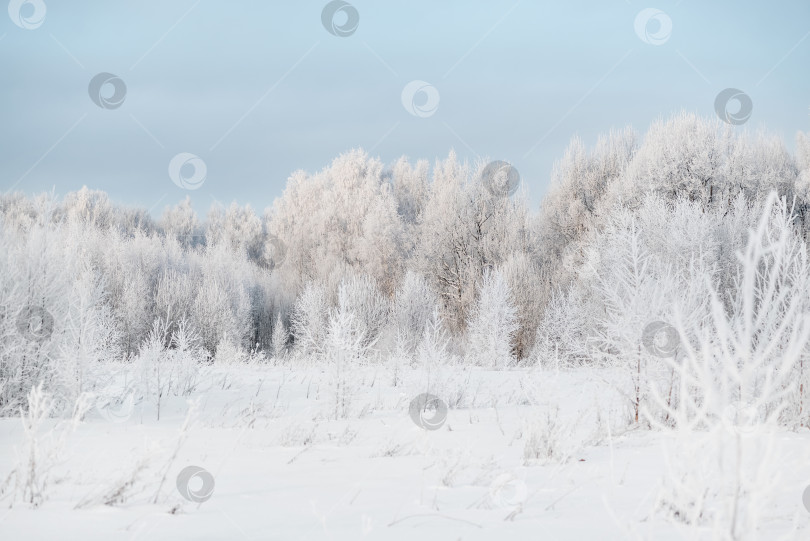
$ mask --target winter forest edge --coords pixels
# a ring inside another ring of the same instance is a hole
[[[641,515],[615,513],[623,535],[647,538],[651,528],[713,538],[745,539],[771,532],[794,539],[808,534],[806,520],[799,521],[801,491],[810,478],[796,478],[796,490],[780,492],[781,464],[807,462],[810,389],[810,275],[810,134],[798,133],[794,153],[777,136],[732,128],[719,120],[684,112],[654,122],[643,136],[628,128],[604,134],[591,149],[576,137],[554,167],[551,188],[536,211],[530,208],[524,189],[484,181],[488,159],[461,163],[453,152],[435,164],[403,158],[387,166],[360,149],[344,153],[319,173],[293,172],[281,197],[260,215],[249,206],[214,206],[202,220],[186,198],[154,219],[144,210],[114,205],[103,191],[0,196],[0,415],[23,429],[14,433],[17,458],[0,460],[0,504],[39,508],[53,498],[78,509],[154,505],[174,515],[189,503],[172,492],[179,451],[195,427],[274,431],[273,445],[305,450],[321,444],[352,447],[358,423],[381,415],[404,420],[420,439],[377,443],[372,457],[435,456],[427,439],[492,412],[492,426],[519,455],[519,475],[505,478],[467,457],[439,460],[436,486],[483,486],[484,509],[501,511],[496,520],[520,523],[533,501],[546,510],[566,489],[546,498],[525,468],[574,465],[590,449],[612,449],[621,438],[643,438],[665,460],[646,482]],[[104,423],[111,431],[144,423],[155,425],[180,416],[162,450],[129,464],[122,476],[84,481],[72,500],[58,491],[74,475],[61,458],[85,424]],[[576,410],[553,393],[561,379],[605,401]],[[411,400],[425,393],[444,425],[422,427],[408,419]],[[293,412],[305,433],[277,425]],[[430,502],[423,506],[444,514],[451,505]],[[487,471],[471,481],[464,476],[476,467]],[[239,396],[225,398],[228,389],[245,389]],[[499,418],[512,407],[512,420]],[[504,497],[505,485],[518,491]]]

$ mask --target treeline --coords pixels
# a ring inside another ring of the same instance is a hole
[[[791,231],[805,243],[810,227],[810,138],[799,133],[795,156],[776,137],[739,131],[717,121],[684,113],[654,123],[640,142],[631,129],[609,133],[590,150],[575,138],[552,172],[552,186],[537,212],[530,210],[524,190],[495,185],[485,172],[487,161],[461,163],[454,153],[434,164],[402,158],[389,167],[359,150],[347,152],[319,173],[293,172],[281,197],[260,215],[249,206],[212,207],[203,221],[196,216],[187,198],[154,221],[146,212],[113,205],[104,193],[85,188],[65,196],[8,194],[0,197],[0,382],[0,407],[15,404],[35,381],[49,380],[80,393],[83,370],[107,359],[133,359],[158,321],[167,349],[178,330],[194,339],[208,361],[224,351],[263,352],[270,357],[317,358],[334,336],[336,320],[347,327],[342,336],[367,358],[385,355],[414,360],[427,355],[450,355],[478,365],[497,367],[549,360],[578,364],[617,354],[614,332],[638,335],[641,321],[663,316],[666,307],[648,303],[655,284],[668,283],[665,277],[690,277],[663,300],[674,300],[692,280],[706,280],[727,294],[727,309],[731,310],[739,265],[735,252],[743,248],[770,192],[786,201]],[[632,323],[609,319],[633,312]]]

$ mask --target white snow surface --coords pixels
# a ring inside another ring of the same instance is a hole
[[[357,368],[351,376],[353,387],[348,416],[334,419],[329,372],[316,367],[235,365],[208,368],[190,399],[172,396],[162,402],[159,421],[155,404],[138,399],[129,418],[114,423],[92,408],[73,432],[68,434],[50,473],[45,502],[35,509],[23,502],[0,501],[0,540],[318,540],[400,540],[713,539],[716,535],[710,524],[688,526],[664,515],[655,507],[667,472],[666,432],[636,425],[618,390],[625,384],[623,372],[605,369],[494,371],[450,366],[430,373],[430,388],[451,405],[447,420],[437,431],[418,428],[409,415],[409,402],[428,387],[425,370],[399,368],[397,385],[389,366]],[[810,431],[781,431],[751,438],[772,438],[783,450],[774,499],[768,501],[757,539],[810,539],[810,514],[802,506],[802,492],[810,481]],[[15,467],[24,437],[21,418],[0,419],[0,482]],[[199,503],[185,499],[176,486],[177,475],[186,466],[200,466],[212,474],[215,484],[209,500]],[[106,506],[97,497],[134,478],[121,500]],[[527,458],[524,451],[533,429],[549,454]],[[193,403],[198,404],[186,437],[173,459],[181,427]],[[50,418],[44,431],[55,426],[66,422]],[[139,460],[146,465],[137,475],[132,475]]]

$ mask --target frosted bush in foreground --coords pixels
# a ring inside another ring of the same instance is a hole
[[[684,355],[671,364],[679,377],[677,406],[672,407],[664,396],[656,396],[659,407],[666,409],[674,421],[673,438],[668,450],[669,473],[657,505],[675,519],[697,530],[709,528],[717,539],[755,539],[758,526],[772,511],[769,507],[784,460],[780,447],[779,426],[796,413],[788,399],[795,396],[798,368],[810,341],[810,317],[808,299],[810,292],[810,269],[806,249],[795,236],[791,214],[785,202],[772,195],[765,206],[765,212],[740,258],[741,267],[737,279],[737,294],[733,299],[731,313],[727,312],[716,291],[711,292],[711,318],[700,325],[686,326],[680,316],[677,327],[682,337]]]

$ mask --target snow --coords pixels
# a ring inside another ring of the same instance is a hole
[[[396,387],[390,367],[352,367],[352,401],[347,418],[333,419],[330,373],[319,368],[243,364],[209,369],[189,400],[173,396],[161,403],[160,421],[154,404],[137,399],[128,419],[114,423],[93,408],[64,442],[43,504],[37,509],[18,503],[0,513],[0,539],[160,540],[165,539],[371,539],[653,539],[714,538],[710,525],[693,530],[656,512],[655,505],[667,468],[665,448],[672,436],[665,431],[627,428],[630,411],[617,391],[628,377],[622,371],[592,368],[558,372],[535,369],[495,371],[450,366],[432,372],[433,390],[444,400],[459,398],[440,430],[422,430],[409,418],[408,403],[425,389],[425,370],[400,368]],[[810,432],[778,431],[775,435],[755,434],[750,437],[776,441],[785,452],[775,500],[769,501],[759,533],[762,539],[802,539],[809,535],[810,515],[802,506],[801,494],[810,481]],[[210,499],[197,503],[184,499],[175,485],[179,472],[189,466],[199,466],[212,474],[215,484]],[[21,419],[0,419],[0,476],[13,469],[23,437]],[[76,506],[130,476],[141,458],[147,465],[122,503]],[[533,426],[536,434],[546,437],[553,455],[527,460],[524,451]],[[171,461],[184,421],[197,404],[193,421],[175,459]],[[42,433],[64,421],[49,419]],[[558,428],[548,429],[549,418]]]
[[[537,213],[529,208],[524,191],[505,198],[482,182],[486,162],[461,162],[453,152],[434,165],[402,159],[391,169],[361,149],[345,153],[319,173],[295,172],[273,208],[259,215],[248,205],[217,206],[200,222],[187,200],[153,221],[146,211],[119,207],[102,191],[0,197],[0,541],[7,539],[529,539],[808,539],[810,484],[810,371],[810,280],[807,137],[801,136],[795,159],[776,138],[729,131],[718,121],[683,112],[655,123],[638,146],[633,131],[611,132],[590,151],[576,138],[552,174],[554,184]]]

